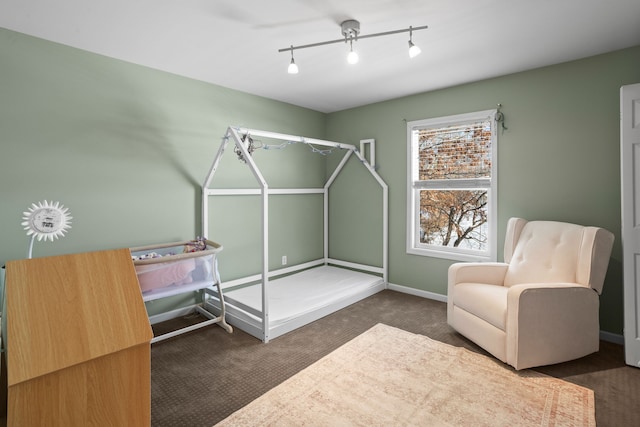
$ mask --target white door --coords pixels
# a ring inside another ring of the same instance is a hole
[[[621,156],[622,204],[622,236],[623,258],[624,297],[624,326],[625,360],[628,365],[640,367],[640,84],[622,86],[620,95],[621,121]]]

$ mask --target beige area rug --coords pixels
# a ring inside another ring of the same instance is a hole
[[[493,359],[419,335],[381,324],[377,325],[339,348],[231,415],[216,426],[497,426],[595,426],[594,394],[592,390],[528,370],[517,372]]]

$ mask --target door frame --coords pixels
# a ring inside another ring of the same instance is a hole
[[[622,218],[621,229],[623,254],[623,281],[625,362],[630,366],[640,367],[640,232],[640,84],[634,84],[620,87],[620,133],[621,175],[621,208]]]

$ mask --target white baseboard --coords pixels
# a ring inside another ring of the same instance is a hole
[[[425,298],[439,301],[447,303],[447,296],[431,292],[409,287],[388,283],[388,289]],[[600,340],[610,342],[615,344],[624,345],[624,339],[623,335],[613,333],[605,331],[600,331]]]
[[[435,300],[442,302],[447,302],[447,296],[445,295],[435,293],[418,289],[405,286],[388,283],[388,289],[425,298]]]
[[[624,345],[624,336],[619,334],[615,334],[610,332],[604,331],[600,331],[600,340],[610,342],[615,344]]]
[[[446,303],[448,296],[431,292],[405,286],[388,283],[387,288],[391,290],[424,298],[438,301]],[[150,316],[149,320],[151,324],[157,323],[188,315],[194,312],[194,306],[189,306]],[[624,336],[605,331],[600,331],[600,339],[604,341],[610,342],[615,344],[624,345]]]

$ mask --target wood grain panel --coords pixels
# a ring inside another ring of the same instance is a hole
[[[9,261],[6,266],[6,326],[8,393],[8,426],[146,426],[150,425],[150,342],[153,337],[129,249]]]
[[[151,410],[150,389],[150,345],[140,345],[58,371],[10,387],[8,406],[8,426],[14,426],[149,426]]]
[[[7,336],[8,349],[7,353],[8,379],[9,386],[128,348],[151,340],[153,335],[142,299],[134,267],[127,249],[11,261],[6,264]]]

